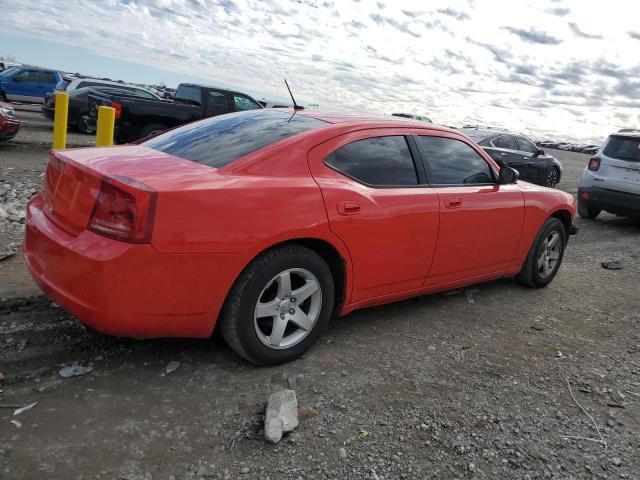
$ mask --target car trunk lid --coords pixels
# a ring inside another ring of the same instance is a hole
[[[640,136],[636,135],[613,135],[609,139],[604,147],[598,155],[601,160],[598,177],[602,179],[600,186],[609,189],[623,191],[630,193],[640,194]]]
[[[52,150],[45,175],[43,195],[44,211],[48,218],[61,228],[73,235],[77,235],[87,228],[103,178],[127,178],[143,184],[157,191],[180,188],[180,185],[191,185],[215,173],[216,169],[143,147],[134,145],[118,147],[90,148],[64,151]]]

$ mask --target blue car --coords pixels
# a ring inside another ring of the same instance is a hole
[[[42,103],[46,95],[54,90],[57,83],[62,80],[62,75],[57,71],[38,67],[24,66],[19,67],[13,67],[0,73],[0,100],[36,103]]]

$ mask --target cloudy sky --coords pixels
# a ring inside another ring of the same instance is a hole
[[[41,42],[33,49],[50,59],[48,66],[56,66],[56,58],[64,59],[65,68],[90,73],[99,58],[121,59],[136,65],[174,72],[176,78],[207,78],[213,83],[231,84],[257,95],[283,98],[282,77],[287,77],[298,98],[327,107],[384,113],[405,112],[429,115],[436,122],[451,125],[481,123],[526,132],[533,135],[597,141],[621,127],[640,127],[640,1],[514,0],[508,2],[483,0],[410,1],[390,0],[109,0],[99,1],[67,0],[0,0],[3,25],[12,25],[11,34],[5,30],[0,53],[27,56],[29,42]],[[112,76],[134,81],[140,78],[139,68],[131,68],[129,79],[126,72],[117,72]],[[58,47],[51,42],[68,45],[68,49]]]

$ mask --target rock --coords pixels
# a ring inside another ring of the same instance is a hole
[[[614,270],[618,270],[623,268],[621,262],[617,261],[603,261],[605,262],[601,262],[601,266],[606,269]]]
[[[72,364],[74,365],[64,367],[59,370],[59,375],[64,378],[66,378],[84,375],[93,371],[93,367],[87,367],[76,364]]]
[[[347,458],[347,454],[346,449],[341,447],[338,451],[339,455],[339,456],[341,459],[345,459]]]
[[[316,416],[319,415],[319,411],[316,409],[312,407],[304,406],[306,407],[299,407],[298,410],[298,417],[299,421],[302,421]]]
[[[298,419],[297,398],[294,390],[283,390],[274,393],[269,396],[266,409],[265,422],[265,439],[272,443],[277,443],[281,440],[283,433],[290,432],[294,430],[299,424]]]
[[[618,467],[622,465],[622,461],[620,458],[616,457],[615,457],[613,458],[612,458],[611,462],[614,466]]]
[[[167,364],[167,365],[165,369],[165,375],[167,375],[175,371],[180,367],[181,363],[182,362],[176,361],[172,361]]]
[[[240,471],[242,475],[243,474],[248,474],[250,472],[250,468],[248,467],[242,467]]]
[[[298,375],[293,373],[290,373],[287,377],[287,381],[288,385],[291,389],[295,389],[297,385]]]

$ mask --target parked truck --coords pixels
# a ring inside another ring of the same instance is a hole
[[[97,114],[99,106],[109,106],[114,108],[116,120],[114,136],[116,143],[128,143],[138,139],[157,134],[167,129],[204,118],[239,111],[258,109],[264,108],[260,103],[245,93],[209,86],[187,83],[179,84],[174,100],[147,99],[132,96],[122,92],[115,93],[109,92],[93,92],[89,94],[89,126],[95,127],[97,120]]]

